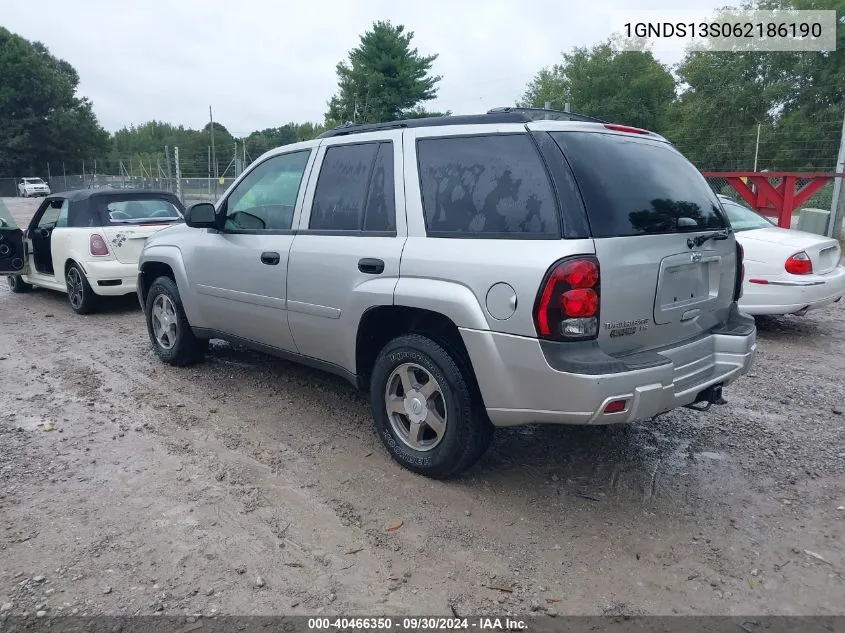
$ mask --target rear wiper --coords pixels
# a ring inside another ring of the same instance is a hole
[[[706,234],[697,236],[693,238],[688,238],[687,242],[688,248],[699,247],[709,240],[727,240],[731,233],[726,230],[724,231],[716,231]]]

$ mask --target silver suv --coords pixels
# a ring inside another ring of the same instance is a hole
[[[392,456],[408,469],[437,479],[453,476],[476,462],[490,444],[494,427],[539,423],[604,424],[640,421],[681,406],[704,408],[723,402],[720,389],[748,370],[756,351],[755,321],[737,310],[743,272],[742,254],[719,201],[696,169],[660,135],[569,113],[502,108],[485,114],[340,127],[314,140],[273,149],[255,161],[214,206],[205,202],[189,208],[185,222],[151,236],[140,258],[138,291],[154,349],[163,361],[182,366],[201,359],[210,338],[220,338],[339,374],[370,395],[376,430]]]

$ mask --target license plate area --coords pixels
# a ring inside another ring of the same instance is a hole
[[[654,313],[655,324],[665,324],[681,320],[682,315],[692,309],[702,307],[718,298],[720,277],[719,272],[719,257],[712,257],[691,261],[690,252],[666,258],[662,261],[655,300]]]

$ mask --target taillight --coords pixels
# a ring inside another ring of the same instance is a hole
[[[785,269],[788,273],[796,275],[802,275],[813,274],[812,263],[808,254],[802,251],[793,255],[786,260],[785,265]]]
[[[95,233],[90,236],[89,243],[89,251],[92,256],[104,256],[109,254],[108,248],[103,237]]]
[[[744,249],[740,243],[736,242],[737,269],[734,294],[734,301],[738,301],[743,295],[743,286],[745,274],[744,257]]]
[[[600,302],[600,272],[598,260],[591,256],[576,256],[561,260],[552,266],[546,275],[535,303],[534,315],[535,325],[539,338],[562,341],[591,339],[597,337]]]

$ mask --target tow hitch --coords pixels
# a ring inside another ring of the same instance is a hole
[[[709,387],[698,394],[695,401],[685,407],[695,410],[703,412],[708,410],[713,404],[720,405],[728,403],[722,396],[722,384],[717,384]],[[703,402],[703,406],[698,404]]]

